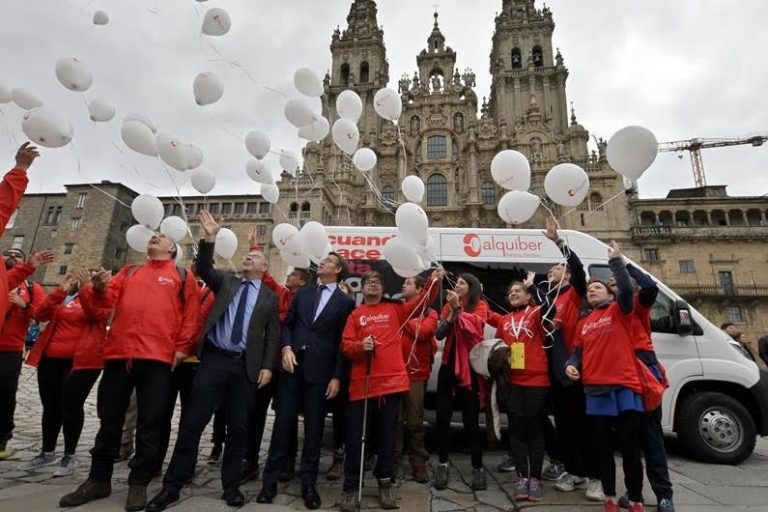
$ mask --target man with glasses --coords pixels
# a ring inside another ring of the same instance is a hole
[[[297,292],[282,329],[282,373],[279,380],[275,419],[268,457],[263,476],[263,486],[257,498],[258,503],[271,503],[277,493],[279,474],[292,455],[290,436],[296,427],[301,406],[304,414],[304,437],[300,473],[304,503],[308,509],[317,509],[322,505],[316,486],[326,406],[326,401],[337,395],[344,370],[344,364],[339,348],[346,320],[356,303],[339,289],[338,284],[347,275],[347,263],[338,253],[332,252],[320,261],[317,272],[318,286],[307,286]]]

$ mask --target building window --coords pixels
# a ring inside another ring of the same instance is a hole
[[[385,203],[389,203],[394,202],[395,198],[395,192],[394,188],[390,185],[385,185],[381,191],[382,199]]]
[[[481,189],[482,193],[482,203],[485,204],[491,205],[496,203],[496,195],[495,184],[492,182],[484,182]]]
[[[14,227],[18,212],[18,210],[15,210],[11,216],[6,226],[6,230]]]
[[[534,67],[538,68],[543,67],[543,54],[541,46],[535,46],[532,51],[532,54]]]
[[[363,62],[360,66],[360,83],[365,84],[369,82],[369,76],[370,74],[369,69],[369,65],[367,62]]]
[[[735,287],[732,272],[728,271],[719,271],[718,274],[719,281],[722,288],[724,295],[731,296],[735,295]]]
[[[187,213],[190,217],[191,216],[195,215],[197,212],[197,204],[195,203],[191,203],[187,205]]]
[[[696,273],[694,261],[692,260],[680,260],[679,263],[680,272],[683,273]]]
[[[174,204],[172,210],[172,215],[177,216],[181,215],[181,205],[179,204]]]
[[[271,211],[271,203],[267,202],[260,202],[259,205],[259,214],[269,214]]]
[[[61,206],[56,207],[53,223],[54,225],[58,225],[59,224],[62,213],[63,207]]]
[[[447,197],[447,179],[441,174],[434,174],[428,179],[427,186],[427,206],[447,206],[448,202]]]
[[[170,204],[163,204],[164,212],[165,216],[167,216],[171,214],[172,210],[172,205]]]
[[[120,227],[120,231],[123,233],[126,233],[127,231],[131,226],[130,224],[126,222],[122,222]]]
[[[340,75],[341,73],[340,79],[342,85],[349,85],[350,77],[350,67],[348,63],[343,63],[340,69]]]
[[[213,203],[211,204],[210,204],[208,209],[210,214],[215,215],[219,214],[220,203]]]
[[[23,245],[24,237],[24,235],[18,235],[13,237],[12,245],[11,248],[13,249],[17,249],[21,250]]]
[[[234,214],[237,215],[241,215],[244,213],[245,205],[244,203],[235,203],[234,206]]]
[[[125,249],[117,248],[116,248],[114,252],[114,256],[116,260],[120,261],[125,259],[126,253]]]
[[[265,224],[260,224],[258,225],[257,226],[257,236],[262,237],[266,235],[267,227]]]
[[[64,245],[64,254],[72,254],[75,243],[67,243],[65,244]]]
[[[427,159],[432,160],[445,159],[447,154],[447,140],[445,136],[433,136],[428,138],[427,143]]]
[[[733,323],[744,323],[745,319],[744,312],[740,306],[726,306],[726,312],[728,320]]]
[[[81,218],[79,217],[74,217],[73,216],[71,225],[72,229],[77,229],[80,227],[81,223]]]
[[[221,214],[223,215],[227,215],[231,214],[232,208],[232,203],[223,203],[222,205]]]
[[[58,231],[57,229],[52,229],[50,234],[50,238],[53,239],[54,239],[57,237]]]
[[[643,256],[644,254],[644,261],[653,262],[659,261],[659,252],[657,248],[646,248],[648,249],[644,249]]]
[[[76,209],[83,209],[85,205],[87,194],[88,193],[79,193],[78,196],[76,204]]]
[[[46,224],[51,225],[58,225],[62,211],[62,207],[60,206],[56,207],[52,206],[48,208],[46,220]]]
[[[520,48],[514,48],[512,51],[511,61],[512,69],[522,69],[522,54]]]
[[[64,265],[59,267],[59,275],[63,275],[62,276],[67,274],[67,271],[68,267]]]
[[[254,215],[258,213],[258,207],[259,209],[258,203],[248,203],[247,206],[247,214],[252,215]]]

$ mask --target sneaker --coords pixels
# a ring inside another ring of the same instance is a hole
[[[7,444],[7,442],[0,443],[0,461],[8,459],[14,452],[11,449],[7,448]]]
[[[517,482],[515,486],[514,497],[515,500],[523,501],[529,499],[529,480],[526,478],[520,477]]]
[[[644,504],[641,502],[630,502],[629,512],[645,512]]]
[[[625,509],[629,509],[630,505],[629,496],[628,498],[628,493],[626,493],[618,499],[618,504],[620,508]]]
[[[657,506],[657,512],[673,512],[675,511],[673,502],[671,498],[664,498],[659,500]]]
[[[214,444],[212,448],[211,452],[208,457],[208,463],[213,465],[218,463],[220,459],[222,452],[222,446],[219,444]]]
[[[57,469],[53,473],[53,477],[59,477],[71,475],[73,473],[76,466],[76,461],[74,455],[65,454],[60,461]]]
[[[52,451],[47,453],[41,453],[28,462],[23,463],[19,466],[19,470],[24,471],[32,471],[50,464],[56,460],[55,454]]]
[[[516,469],[514,460],[510,455],[505,455],[501,462],[496,467],[497,471],[502,472],[515,472]]]
[[[558,462],[553,462],[543,471],[542,475],[542,479],[546,481],[557,481],[565,475],[565,468],[563,464]]]
[[[543,489],[540,480],[535,478],[530,478],[528,485],[528,500],[533,502],[537,502],[543,500]]]
[[[391,477],[383,479],[379,479],[379,485],[378,489],[381,508],[384,509],[398,509],[397,498]]]
[[[334,481],[338,480],[343,476],[343,472],[344,449],[338,449],[334,451],[333,462],[326,475],[326,479],[329,481]]]
[[[559,480],[555,485],[556,490],[563,492],[571,492],[577,489],[582,489],[586,488],[587,480],[576,475],[565,473]]]
[[[422,460],[413,460],[411,463],[412,470],[412,474],[415,481],[419,483],[425,483],[429,482],[429,479],[426,461]]]
[[[604,512],[620,512],[620,509],[617,501],[616,498],[607,498],[604,502]]]
[[[472,473],[471,485],[471,489],[475,491],[480,490],[486,490],[487,486],[486,473],[484,468],[473,468]]]
[[[73,492],[61,498],[59,505],[61,507],[74,507],[82,505],[98,499],[102,499],[108,497],[111,493],[111,485],[109,482],[103,483],[94,482],[90,480],[86,480]]]
[[[587,479],[587,482],[585,495],[587,500],[591,501],[600,502],[605,500],[605,495],[603,489],[602,482],[597,479]]]
[[[448,483],[449,475],[449,465],[446,461],[446,463],[438,463],[435,473],[435,478],[432,486],[436,489],[441,490],[446,488]]]
[[[357,494],[354,492],[344,492],[341,496],[339,506],[340,504],[340,512],[357,512],[358,508]]]

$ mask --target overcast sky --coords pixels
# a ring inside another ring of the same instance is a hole
[[[335,26],[345,27],[350,0],[212,0],[201,4],[193,0],[4,0],[0,26],[0,83],[27,88],[68,116],[75,128],[73,144],[59,150],[45,149],[32,174],[29,192],[62,191],[65,183],[120,181],[142,193],[171,194],[174,186],[156,159],[135,154],[119,139],[123,115],[139,111],[151,116],[160,129],[203,148],[205,166],[216,172],[218,183],[212,194],[255,192],[258,187],[243,172],[248,156],[241,139],[247,131],[256,127],[270,134],[274,148],[300,150],[301,142],[281,113],[285,99],[268,88],[293,96],[292,74],[298,67],[313,67],[321,76],[330,65],[329,43]],[[570,72],[567,91],[580,121],[592,134],[606,138],[622,126],[641,123],[654,131],[660,141],[705,137],[728,137],[768,133],[768,67],[762,54],[768,46],[768,3],[763,0],[642,0],[549,0],[556,24],[553,45],[560,48]],[[488,71],[494,15],[502,6],[499,0],[440,0],[440,24],[448,44],[457,52],[460,69],[471,67],[477,73],[477,96],[488,96],[490,78]],[[415,55],[424,47],[432,25],[433,0],[383,0],[379,2],[379,23],[384,27],[392,88],[401,74],[416,70]],[[760,149],[749,146],[704,150],[703,156],[709,184],[726,184],[731,195],[762,195],[768,193],[768,144]],[[662,154],[639,182],[642,197],[664,197],[670,188],[694,186],[688,153],[680,160],[676,154]],[[75,56],[89,65],[95,80],[90,90],[81,94],[65,90],[55,78],[54,65],[59,57]],[[16,148],[24,139],[20,125],[22,111],[12,103],[0,105],[0,154],[9,167]],[[216,71],[226,85],[223,99],[214,105],[197,107],[192,96],[192,81],[199,71]],[[202,13],[213,6],[225,8],[232,17],[232,31],[221,38],[200,35]],[[118,115],[108,124],[94,124],[89,120],[85,102],[101,96],[115,103]],[[93,12],[100,8],[110,13],[111,23],[100,27],[92,25]],[[174,179],[181,184],[186,176],[174,172]],[[188,184],[182,192],[193,193]]]

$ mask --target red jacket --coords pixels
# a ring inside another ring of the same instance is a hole
[[[279,303],[279,320],[281,324],[284,322],[290,309],[294,294],[289,288],[277,282],[271,274],[268,272],[264,274],[262,280],[263,284],[278,295]]]
[[[417,298],[407,303],[381,302],[374,305],[360,304],[348,317],[343,334],[341,346],[342,354],[350,360],[350,401],[365,399],[366,361],[366,354],[363,348],[363,340],[371,334],[376,338],[375,349],[372,364],[368,397],[377,397],[410,390],[410,383],[402,354],[402,333],[404,324],[411,316],[419,305],[433,302],[439,291],[439,284],[429,277],[424,288]]]
[[[58,288],[49,294],[45,301],[36,312],[35,319],[39,322],[50,321],[25,361],[29,366],[37,366],[42,355],[54,358],[73,359],[72,370],[89,369],[101,369],[103,365],[103,348],[106,335],[106,327],[111,313],[111,309],[95,307],[88,299],[87,295],[79,294],[65,306],[63,303],[68,293]]]
[[[567,353],[571,352],[576,338],[578,334],[578,327],[582,299],[574,287],[571,286],[557,294],[557,298],[553,301],[556,308],[554,323],[560,329],[565,345]]]
[[[403,357],[410,381],[415,382],[428,381],[434,356],[437,349],[437,344],[434,336],[438,321],[436,310],[429,309],[426,315],[420,314],[407,321],[403,329],[402,343]]]
[[[650,308],[641,304],[637,292],[634,297],[633,324],[632,330],[635,350],[651,352],[655,352],[654,346],[652,342],[651,329]]]
[[[549,387],[550,383],[548,375],[548,361],[543,345],[547,335],[542,325],[542,312],[540,306],[531,306],[512,312],[498,319],[496,337],[503,340],[508,346],[517,341],[524,344],[525,369],[512,369],[510,375],[510,382],[521,386]]]
[[[110,280],[104,293],[96,293],[90,285],[80,292],[92,294],[94,302],[98,307],[114,307],[115,311],[111,328],[108,334],[104,350],[104,360],[123,359],[153,360],[172,364],[175,352],[192,354],[196,347],[195,335],[198,329],[198,317],[200,308],[198,287],[191,272],[186,272],[186,282],[182,284],[175,260],[148,260],[141,266],[128,265]],[[127,271],[133,267],[129,275]]]
[[[584,384],[595,386],[606,385],[626,387],[638,393],[642,392],[637,370],[637,362],[633,347],[633,339],[634,311],[624,315],[616,301],[606,307],[596,308],[579,322],[579,328],[574,347],[583,347],[581,377]]]
[[[484,323],[487,321],[490,311],[486,302],[481,299],[477,304],[474,310],[470,312],[467,312],[462,309],[461,313],[470,314],[476,316],[480,321]],[[443,365],[447,365],[450,359],[451,354],[453,350],[454,340],[453,329],[449,329],[444,345],[441,364]],[[445,304],[441,314],[441,319],[446,319],[450,312],[451,304]]]
[[[16,210],[26,188],[28,183],[28,179],[26,170],[15,168],[6,174],[0,183],[0,237],[4,232],[7,224],[13,214]],[[9,285],[9,281],[4,264],[0,264],[0,332],[2,332],[5,321],[5,313],[9,306],[8,293],[13,287]],[[0,344],[0,352],[7,351],[21,352],[24,347],[18,348],[9,344],[9,348]]]
[[[46,296],[44,289],[37,283],[32,283],[32,298],[30,302],[30,290],[25,280],[22,280],[20,284],[15,288],[19,293],[21,298],[28,305],[24,310],[8,302],[3,317],[5,322],[0,333],[0,352],[22,352],[24,349],[24,344],[31,320],[35,317],[36,310],[44,303]]]

